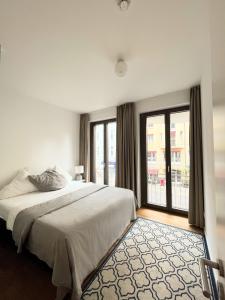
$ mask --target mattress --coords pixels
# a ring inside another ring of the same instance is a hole
[[[13,229],[14,222],[18,213],[25,209],[33,206],[37,204],[43,203],[47,201],[52,200],[56,198],[67,194],[74,191],[81,189],[90,185],[92,185],[92,183],[85,183],[77,181],[71,181],[70,185],[69,183],[65,188],[55,191],[47,192],[35,192],[15,197],[7,199],[0,200],[0,217],[6,221],[6,225],[7,229],[12,231]]]

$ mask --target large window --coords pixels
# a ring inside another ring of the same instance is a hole
[[[189,187],[189,108],[187,107],[175,108],[162,111],[141,114],[140,124],[141,146],[141,181],[142,203],[147,206],[159,208],[164,210],[180,212],[184,213],[188,211]]]
[[[111,186],[115,186],[116,166],[116,121],[115,119],[109,120],[91,123],[91,181],[100,184],[107,184]]]

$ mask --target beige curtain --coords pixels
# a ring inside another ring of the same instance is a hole
[[[79,141],[80,139],[79,148],[79,163],[84,166],[84,179],[87,181],[89,181],[89,114],[81,114],[80,117],[80,132]]]
[[[117,148],[116,171],[116,186],[126,188],[133,190],[136,196],[136,169],[135,140],[136,136],[135,131],[135,112],[134,103],[127,103],[117,107]]]
[[[201,90],[199,85],[195,87],[191,88],[190,93],[190,181],[189,204],[189,223],[198,227],[204,228],[204,197],[203,174],[203,162],[202,139],[202,129],[201,106]]]

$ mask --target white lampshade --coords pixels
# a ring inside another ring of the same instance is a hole
[[[84,172],[84,166],[82,165],[78,165],[80,166],[75,166],[74,170],[75,172],[75,174],[83,174]]]
[[[127,66],[126,62],[122,59],[120,59],[116,62],[115,69],[115,74],[116,72],[117,76],[122,77],[124,77],[127,71]]]
[[[121,10],[123,11],[127,10],[129,6],[129,2],[126,0],[122,0],[119,4]]]

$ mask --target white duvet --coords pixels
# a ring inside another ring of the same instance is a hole
[[[84,183],[76,181],[71,181],[70,185],[69,183],[65,188],[55,191],[47,192],[34,192],[27,194],[11,198],[0,200],[0,217],[4,219],[6,221],[6,225],[7,229],[12,231],[13,229],[14,222],[18,213],[23,210],[27,208],[56,198],[64,195],[71,192],[88,186],[92,184],[93,183]]]

